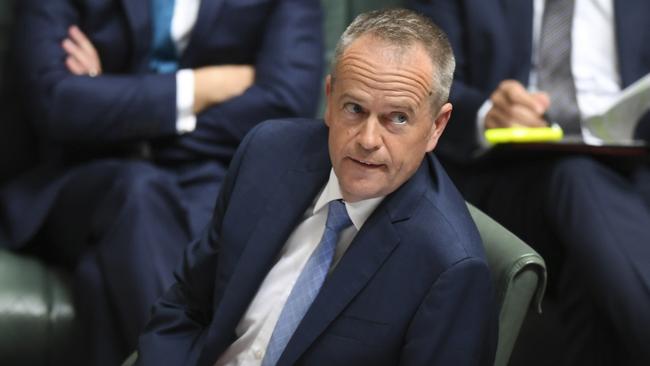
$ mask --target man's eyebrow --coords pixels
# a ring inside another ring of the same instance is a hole
[[[415,108],[409,104],[406,105],[402,104],[388,104],[389,108],[394,110],[401,111],[405,111],[409,113],[410,114],[415,114]]]
[[[341,99],[350,99],[356,102],[360,102],[362,101],[361,98],[358,97],[348,92],[343,92],[341,96]]]

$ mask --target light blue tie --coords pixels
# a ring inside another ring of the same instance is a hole
[[[338,240],[339,233],[345,228],[352,224],[343,202],[339,200],[329,202],[328,215],[324,232],[320,242],[312,254],[299,276],[284,306],[274,329],[261,366],[275,366],[291,337],[317,295],[327,275],[332,262]]]
[[[152,71],[159,73],[166,73],[175,72],[178,68],[177,56],[175,47],[171,38],[171,25],[173,14],[175,0],[151,0],[152,18],[153,25],[152,30],[153,36],[152,49],[152,53],[149,66]]]

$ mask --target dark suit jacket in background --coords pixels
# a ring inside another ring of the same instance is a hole
[[[650,352],[645,341],[650,338],[650,313],[648,309],[650,280],[650,225],[650,165],[642,159],[544,152],[489,155],[485,158],[470,159],[477,146],[476,113],[502,80],[515,79],[527,86],[531,67],[533,0],[409,0],[409,5],[426,14],[448,33],[458,63],[450,98],[455,109],[440,143],[441,160],[465,197],[516,234],[542,254],[548,264],[550,281],[545,303],[546,312],[540,317],[531,317],[530,330],[522,329],[522,335],[528,334],[538,339],[524,338],[518,343],[534,347],[523,348],[520,357],[513,353],[513,365],[517,358],[525,365],[611,365],[650,365]],[[650,2],[643,0],[613,0],[616,56],[623,88],[650,72]],[[647,114],[636,129],[637,137],[650,140]]]
[[[280,358],[278,365],[492,365],[496,339],[496,314],[489,271],[477,231],[461,197],[435,158],[428,154],[416,174],[382,202],[360,230],[346,253],[329,277]],[[175,285],[157,304],[139,346],[139,365],[212,365],[235,339],[235,328],[289,236],[326,182],[331,168],[327,145],[327,130],[322,121],[288,120],[265,123],[254,129],[244,141],[234,159],[222,189],[210,230],[188,248]]]
[[[449,99],[454,106],[454,112],[438,147],[438,154],[447,159],[466,162],[477,148],[476,113],[503,79],[515,79],[527,86],[531,67],[532,43],[533,0],[406,0],[410,7],[428,16],[448,34],[458,63]],[[650,72],[650,23],[646,20],[650,10],[650,3],[644,0],[614,0],[614,17],[618,65],[623,88]],[[644,122],[645,131],[639,132],[641,136],[650,140],[649,126]]]
[[[18,248],[35,243],[49,260],[62,260],[75,270],[75,290],[78,314],[86,326],[79,358],[83,364],[116,365],[133,350],[152,304],[173,281],[173,271],[186,245],[197,236],[209,220],[223,175],[240,140],[254,125],[269,118],[311,116],[315,113],[322,83],[322,17],[319,0],[202,0],[189,43],[179,59],[179,68],[194,68],[210,65],[247,64],[255,66],[255,83],[240,96],[206,109],[197,116],[196,131],[179,136],[176,131],[176,74],[155,74],[148,71],[151,37],[150,0],[29,0],[17,2],[18,16],[15,32],[16,93],[21,96],[28,123],[40,136],[39,148],[42,163],[13,180],[0,191],[0,246]],[[67,70],[62,42],[72,24],[78,25],[94,44],[101,58],[103,73],[98,77],[76,76]]]
[[[197,116],[197,126],[194,132],[180,136],[176,132],[176,74],[153,74],[148,71],[151,37],[150,1],[125,0],[28,0],[17,3],[19,20],[16,31],[17,64],[20,84],[15,87],[23,98],[29,121],[41,137],[44,164],[13,183],[3,197],[0,219],[6,222],[4,232],[0,231],[0,240],[14,247],[24,244],[37,230],[66,178],[78,163],[99,158],[142,156],[142,142],[146,141],[152,148],[144,152],[156,164],[177,166],[186,162],[214,161],[225,169],[240,140],[257,123],[270,118],[292,116],[309,116],[315,113],[320,92],[323,62],[320,6],[318,0],[201,0],[198,18],[186,50],[180,57],[179,68],[194,68],[207,65],[252,64],[255,68],[255,84],[242,95],[209,108]],[[64,64],[65,54],[61,46],[69,25],[78,24],[96,47],[102,62],[103,74],[95,78],[71,75]]]

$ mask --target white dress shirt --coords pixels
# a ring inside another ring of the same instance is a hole
[[[572,30],[571,66],[576,90],[577,101],[582,119],[601,113],[611,106],[619,96],[621,92],[621,82],[618,67],[613,0],[575,0],[575,6]],[[534,0],[532,54],[532,64],[529,82],[529,91],[537,91],[537,79],[538,49],[545,4],[545,0]],[[492,106],[489,100],[482,105],[477,114],[477,121],[479,134],[478,138],[482,145],[487,146],[483,136],[485,118]],[[594,142],[594,138],[584,127],[582,133],[585,140]]]
[[[194,97],[194,77],[193,70],[189,69],[183,69],[176,72],[176,101],[177,109],[176,128],[178,133],[187,133],[193,131],[196,126],[196,116],[193,111]],[[182,54],[188,45],[192,30],[197,20],[200,0],[175,0],[171,26],[170,29],[170,35],[178,54]]]
[[[237,340],[222,354],[214,366],[261,365],[262,361],[276,323],[287,299],[301,271],[320,241],[324,231],[328,210],[328,202],[342,198],[337,178],[332,169],[328,182],[304,214],[301,222],[292,232],[278,256],[277,261],[266,276],[251,303],[236,327]],[[344,202],[353,225],[343,230],[339,237],[331,271],[338,263],[356,235],[368,218],[384,198],[380,197],[353,203]]]

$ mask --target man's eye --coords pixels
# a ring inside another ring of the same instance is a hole
[[[347,103],[344,105],[344,109],[348,112],[354,114],[358,114],[363,112],[363,110],[361,106],[355,103]]]
[[[395,124],[404,124],[408,122],[408,118],[405,114],[399,113],[394,113],[390,115],[390,121]]]

